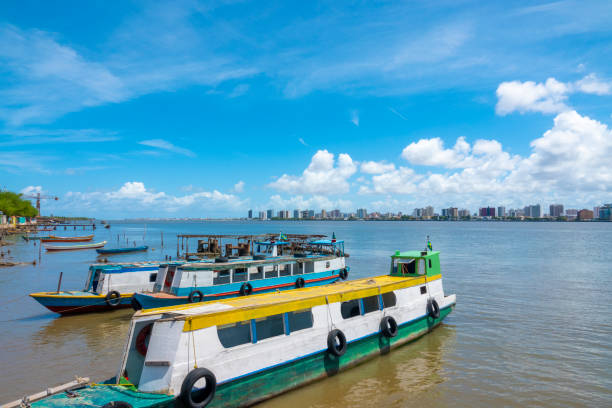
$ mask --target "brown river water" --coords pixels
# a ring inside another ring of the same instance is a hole
[[[113,223],[111,230],[96,229],[96,240],[107,239],[110,247],[134,241],[152,246],[148,253],[114,256],[111,261],[160,260],[166,255],[176,256],[176,233],[245,233],[278,232],[333,233],[345,241],[352,278],[386,274],[390,256],[395,250],[421,249],[430,234],[435,250],[440,250],[445,292],[457,294],[457,308],[441,326],[419,340],[335,376],[301,388],[262,403],[261,407],[375,407],[487,407],[491,406],[590,407],[612,407],[612,223],[393,222],[221,222],[127,223]],[[64,271],[62,289],[83,289],[89,264],[96,261],[94,250],[45,254],[37,244],[18,241],[10,247],[12,260],[39,261],[37,265],[0,268],[0,404],[83,375],[98,381],[113,376],[117,370],[132,311],[128,310],[58,318],[26,295],[30,292],[56,290],[59,272]],[[58,235],[83,235],[83,231],[60,231]],[[163,230],[165,247],[159,245]]]

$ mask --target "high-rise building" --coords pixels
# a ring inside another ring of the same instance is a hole
[[[549,215],[552,217],[559,217],[563,215],[564,211],[564,206],[561,204],[551,204],[549,208]]]
[[[434,209],[432,206],[428,206],[423,209],[423,216],[432,217],[434,216]]]
[[[265,220],[267,219],[266,214],[267,216],[266,212],[262,211],[259,211],[259,217],[257,217],[261,220]]]
[[[500,217],[506,217],[506,211],[504,206],[498,206],[497,209],[497,216]]]
[[[302,218],[304,219],[308,219],[309,217],[309,210],[305,210],[303,211],[302,212]]]
[[[249,210],[248,211],[248,219],[252,219],[253,217],[253,210],[251,209]]]
[[[341,218],[341,214],[342,215],[339,209],[334,209],[334,210],[330,212],[330,217],[333,218]]]
[[[448,209],[442,209],[442,214],[440,214],[444,217],[449,217],[449,213]]]
[[[479,216],[484,217],[495,217],[495,211],[496,211],[494,207],[484,207],[479,209]]]
[[[458,208],[454,207],[452,207],[448,209],[449,213],[449,216],[452,218],[457,218],[459,217]]]
[[[268,209],[267,212],[267,219],[272,219],[274,216],[274,210],[272,209]]]
[[[578,210],[577,219],[582,221],[587,220],[592,220],[593,218],[593,211],[587,209],[583,209],[579,211]]]
[[[566,211],[565,209],[565,214],[568,219],[574,219],[577,217],[578,211],[579,210],[573,209],[567,209]]]
[[[524,209],[524,213],[525,217],[540,218],[541,216],[541,208],[539,204],[535,204],[537,205],[530,205],[525,207]]]
[[[470,215],[470,211],[467,209],[462,209],[458,211],[458,216],[461,217],[469,217]]]
[[[357,218],[367,218],[367,210],[364,208],[361,208],[357,209]]]
[[[599,219],[602,220],[607,220],[612,221],[612,203],[607,203],[609,204],[605,204],[599,208]]]
[[[415,208],[413,212],[413,216],[419,218],[423,216],[423,210],[420,208]]]
[[[320,216],[321,216],[322,219],[326,219],[327,217],[327,215],[326,210],[322,209],[321,212]]]
[[[308,218],[313,219],[315,218],[315,211],[313,210],[308,210]]]
[[[301,219],[302,217],[302,213],[299,209],[295,209],[293,212],[293,218],[296,219]]]

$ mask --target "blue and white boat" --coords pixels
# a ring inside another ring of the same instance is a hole
[[[180,264],[169,263],[160,265],[153,291],[135,293],[131,304],[137,310],[200,302],[298,288],[322,285],[347,279],[349,270],[345,263],[344,241],[338,241],[334,238],[302,242],[283,240],[254,241],[252,255],[240,256],[218,257],[212,262],[200,262]]]
[[[152,290],[156,280],[160,262],[133,262],[131,263],[99,263],[91,265],[84,289],[75,291],[60,291],[46,292],[30,293],[31,297],[50,310],[63,315],[109,310],[126,307],[130,307],[133,292]]]

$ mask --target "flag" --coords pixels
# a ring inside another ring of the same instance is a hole
[[[281,233],[279,237],[279,240],[283,241],[284,240],[286,241],[287,240],[287,236],[285,234]]]
[[[427,245],[427,246],[429,250],[433,250],[431,241],[428,240]]]

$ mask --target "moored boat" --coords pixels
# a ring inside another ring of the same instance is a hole
[[[71,237],[67,237],[55,236],[51,235],[47,237],[41,237],[41,241],[44,242],[87,242],[93,240],[94,235],[81,236]]]
[[[254,242],[253,255],[245,256],[217,257],[214,261],[189,263],[180,265],[161,265],[153,291],[134,293],[133,306],[135,310],[177,305],[254,294],[328,284],[340,279],[347,279],[350,269],[345,265],[344,241],[318,239],[299,245],[283,240],[277,241],[271,240]],[[291,247],[300,249],[292,254]]]
[[[43,245],[47,251],[58,251],[73,250],[92,249],[101,248],[106,245],[107,241],[101,241],[103,242],[96,243],[76,245],[64,245],[60,246],[54,245]]]
[[[97,249],[96,251],[97,253],[105,255],[110,254],[117,254],[126,253],[147,251],[149,246],[137,246],[135,247],[114,248],[104,249]]]
[[[32,293],[30,296],[51,311],[62,314],[74,314],[118,309],[130,306],[133,293],[138,291],[151,290],[156,279],[160,262],[134,262],[132,263],[116,263],[110,264],[104,263],[92,264],[89,269],[89,273],[83,291],[60,291]]]
[[[450,314],[456,303],[456,295],[444,295],[438,252],[428,251],[398,252],[391,256],[390,274],[317,287],[195,304],[139,311],[132,318],[128,339],[117,375],[103,387],[84,387],[73,391],[71,395],[57,394],[31,403],[31,407],[121,406],[120,401],[130,402],[134,407],[175,406],[176,399],[187,408],[249,406],[308,383],[331,376],[369,359],[390,351],[430,332]]]

